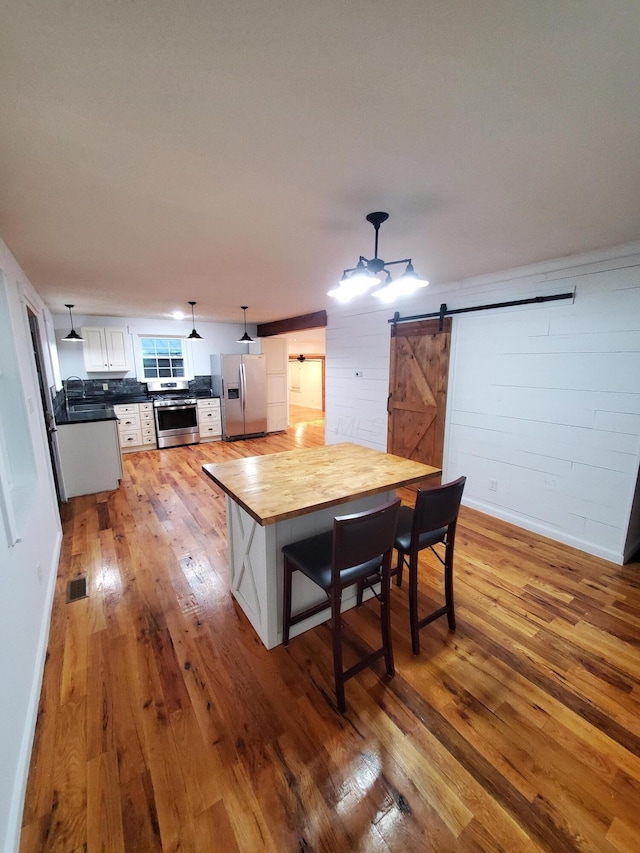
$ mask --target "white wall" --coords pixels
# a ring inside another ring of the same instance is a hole
[[[4,526],[0,523],[0,576],[2,584],[0,599],[0,769],[0,850],[17,851],[22,810],[48,636],[49,621],[61,540],[61,530],[38,388],[32,347],[28,331],[25,302],[36,312],[44,338],[47,315],[45,307],[4,243],[0,239],[0,267],[6,285],[11,343],[22,383],[22,404],[35,466],[35,479],[30,485],[26,505],[21,508],[17,522],[19,541],[12,545]],[[8,433],[7,412],[0,407],[0,432]],[[54,383],[51,364],[47,362],[47,382]]]
[[[322,376],[323,368],[322,359],[314,359],[310,357],[303,362],[296,360],[289,361],[289,398],[291,404],[322,410],[323,401],[322,396]]]
[[[348,306],[332,306],[328,313],[326,410],[328,443],[348,440],[385,450],[390,330],[388,321],[398,309],[403,316],[437,311],[442,301],[455,308],[576,290],[575,300],[454,316],[443,471],[444,480],[468,475],[463,503],[619,563],[639,546],[638,535],[627,537],[640,459],[640,244],[618,249],[425,289],[410,301],[381,310],[372,297]],[[497,480],[497,491],[489,490],[490,480]]]
[[[288,364],[289,394],[289,400],[291,404],[323,410],[323,365],[320,359],[313,360],[310,356],[325,355],[325,330],[323,328],[297,333],[287,336],[288,355],[296,357],[295,361],[289,360]],[[302,362],[297,361],[297,355],[309,356],[306,361]]]
[[[191,319],[180,321],[169,319],[148,319],[82,315],[73,313],[74,328],[79,331],[82,326],[114,327],[128,329],[127,343],[130,371],[120,373],[87,373],[84,366],[82,344],[63,340],[70,328],[68,313],[53,316],[62,379],[75,374],[83,378],[136,378],[134,347],[134,338],[141,335],[155,336],[170,335],[188,335],[192,329]],[[247,353],[247,344],[238,344],[237,339],[244,333],[244,324],[229,324],[205,322],[196,319],[196,329],[203,339],[187,341],[194,375],[207,375],[211,373],[210,355],[216,353]],[[247,330],[253,338],[256,333],[256,327],[247,323]]]

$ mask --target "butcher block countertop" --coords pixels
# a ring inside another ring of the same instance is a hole
[[[268,525],[331,506],[433,478],[441,473],[440,469],[418,462],[350,443],[342,443],[322,447],[296,450],[203,465],[204,472],[225,492],[262,526]]]

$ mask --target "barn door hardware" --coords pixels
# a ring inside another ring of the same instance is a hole
[[[443,331],[444,320],[445,316],[502,308],[570,299],[575,299],[575,289],[571,292],[533,297],[519,300],[515,300],[456,309],[449,309],[445,302],[440,305],[440,311],[404,317],[400,317],[399,312],[395,312],[393,318],[387,321],[395,326],[400,323],[435,318],[439,318],[439,332]]]

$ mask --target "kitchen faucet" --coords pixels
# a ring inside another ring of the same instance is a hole
[[[68,414],[69,406],[69,393],[68,384],[71,380],[75,380],[81,383],[82,390],[81,397],[84,398],[86,397],[85,387],[85,383],[83,379],[78,376],[73,375],[68,377],[64,382],[64,387],[65,409]]]

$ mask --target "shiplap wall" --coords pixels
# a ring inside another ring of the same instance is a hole
[[[529,268],[426,289],[411,301],[381,310],[371,297],[355,305],[330,307],[327,332],[327,442],[352,441],[385,450],[386,440],[390,318],[397,308],[404,316],[435,311],[443,301],[452,308],[575,291],[575,300],[454,316],[445,437],[444,480],[466,474],[465,504],[620,563],[640,545],[640,521],[632,510],[640,457],[640,246],[636,244],[614,251],[558,261]]]

